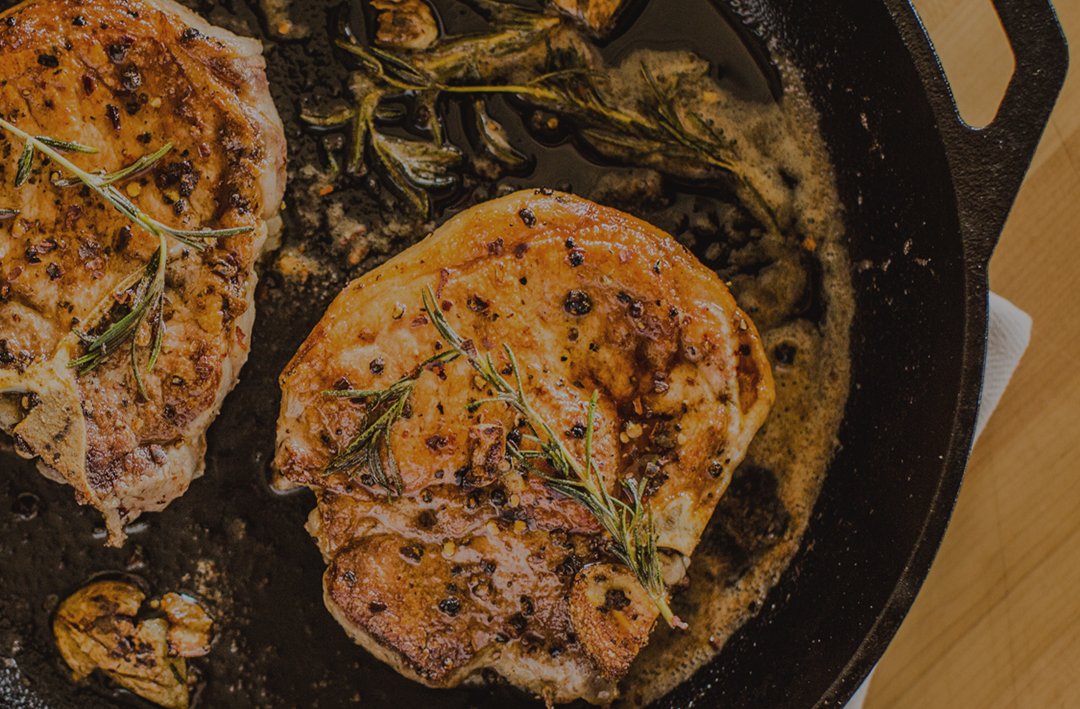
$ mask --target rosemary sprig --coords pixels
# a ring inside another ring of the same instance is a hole
[[[414,178],[391,154],[372,118],[381,112],[384,100],[410,94],[432,109],[440,95],[470,96],[479,102],[493,95],[512,95],[538,108],[556,113],[573,121],[583,139],[611,158],[647,164],[683,178],[720,173],[728,176],[748,207],[770,230],[781,231],[777,210],[744,167],[737,146],[683,100],[675,82],[661,82],[643,61],[639,95],[628,106],[604,84],[603,74],[591,66],[595,61],[576,48],[553,50],[550,35],[562,22],[549,14],[514,9],[512,21],[497,15],[505,24],[486,34],[448,39],[423,52],[404,52],[363,45],[350,35],[335,43],[359,60],[363,90],[356,92],[356,108],[338,113],[334,118],[304,117],[310,124],[328,128],[352,123],[349,172],[360,173],[365,146],[371,145],[375,168],[424,215],[428,210],[427,190],[433,188]],[[413,157],[421,156],[439,177],[438,187],[452,180],[449,170],[456,160],[439,160],[436,152],[425,154],[425,141],[392,139],[408,146]],[[495,156],[511,168],[522,163],[519,155],[505,141],[495,138]],[[482,110],[477,112],[479,138],[489,152],[494,145]],[[537,71],[555,67],[526,81],[514,80],[523,74],[523,66],[535,66]],[[446,151],[441,135],[433,131],[434,139],[426,143],[427,148]]]
[[[367,413],[358,433],[349,444],[334,457],[324,471],[325,475],[356,470],[361,467],[366,467],[376,483],[387,491],[390,497],[400,496],[402,492],[402,483],[398,466],[389,442],[390,433],[394,424],[404,415],[416,381],[415,377],[405,377],[384,390],[361,391],[357,390],[323,392],[325,396],[332,396],[365,399],[368,403]]]
[[[397,191],[408,200],[418,214],[426,218],[430,211],[429,191],[453,185],[456,179],[449,171],[462,160],[462,154],[456,147],[443,142],[440,123],[434,113],[434,104],[430,109],[433,140],[408,140],[380,131],[377,122],[395,118],[388,106],[381,104],[387,91],[374,87],[370,82],[362,81],[352,89],[359,99],[357,106],[324,115],[302,113],[302,120],[313,126],[327,129],[350,124],[352,135],[346,167],[351,174],[362,174],[365,148],[369,150],[377,166]]]
[[[106,175],[95,175],[80,168],[64,156],[61,152],[95,153],[96,149],[74,143],[41,136],[32,136],[0,117],[0,127],[21,139],[26,146],[20,159],[16,182],[17,186],[25,183],[28,175],[21,180],[24,163],[31,166],[35,151],[40,151],[144,230],[155,236],[167,235],[197,250],[206,250],[205,240],[232,236],[252,231],[253,227],[240,227],[216,230],[187,230],[171,227],[145,214],[113,185],[116,181],[146,169],[154,162],[160,160],[168,151],[163,149],[143,158],[117,172]]]
[[[139,394],[147,399],[141,369],[138,362],[137,335],[142,325],[147,319],[151,318],[151,350],[145,371],[150,372],[156,363],[164,333],[163,315],[166,259],[166,245],[163,234],[159,239],[159,246],[141,273],[137,272],[123,281],[117,292],[124,293],[133,288],[132,303],[128,312],[95,337],[78,330],[74,331],[85,346],[85,354],[70,361],[69,366],[83,374],[96,368],[125,342],[130,340],[131,363]],[[131,282],[136,275],[138,280]]]
[[[167,143],[152,153],[142,156],[127,166],[116,171],[102,175],[98,177],[98,185],[103,187],[139,174],[147,170],[167,155],[174,147],[172,143]],[[62,178],[54,181],[54,186],[65,187],[81,184],[81,180],[77,178]]]
[[[129,340],[131,363],[140,397],[147,399],[142,373],[152,371],[159,356],[164,335],[164,301],[167,260],[167,236],[201,252],[206,248],[207,240],[237,235],[252,231],[252,226],[213,230],[187,230],[171,227],[145,214],[126,196],[115,187],[116,183],[145,171],[161,160],[174,147],[170,143],[116,171],[104,174],[92,174],[75,165],[63,153],[92,154],[98,152],[96,148],[47,136],[33,136],[0,117],[0,128],[23,141],[24,147],[19,159],[15,181],[16,186],[22,186],[29,180],[36,152],[43,153],[72,177],[56,180],[55,185],[61,187],[81,183],[94,192],[131,221],[158,240],[157,248],[147,265],[125,278],[110,300],[114,301],[133,289],[129,311],[94,337],[80,330],[73,331],[85,346],[85,353],[68,364],[82,374],[94,369]],[[150,351],[145,368],[140,368],[138,360],[137,336],[143,324],[149,320],[151,327]],[[111,308],[103,308],[106,315]]]
[[[459,356],[454,352],[446,352],[427,359],[407,375],[398,380],[385,389],[377,390],[363,390],[349,389],[324,391],[322,396],[363,400],[366,404],[365,416],[358,432],[346,447],[334,456],[323,471],[324,475],[346,472],[352,474],[359,469],[366,467],[374,482],[387,491],[388,497],[399,497],[403,491],[399,467],[390,444],[390,435],[393,427],[406,413],[417,379],[431,366],[452,361]]]
[[[429,288],[422,294],[424,311],[451,351],[464,358],[494,392],[492,397],[472,402],[468,409],[473,410],[490,403],[504,404],[520,415],[531,434],[522,438],[538,446],[538,451],[511,447],[511,454],[527,464],[538,458],[545,460],[555,472],[542,478],[549,487],[577,502],[589,511],[611,537],[611,550],[615,557],[632,572],[669,625],[680,628],[687,627],[670,608],[656,544],[656,534],[651,511],[643,498],[645,481],[621,480],[627,500],[611,494],[602,474],[593,461],[592,443],[598,394],[594,392],[589,403],[585,442],[584,461],[579,461],[531,404],[525,392],[519,365],[512,348],[504,344],[503,348],[513,379],[513,384],[503,376],[490,353],[478,354],[472,341],[463,339],[453,328],[436,304]]]

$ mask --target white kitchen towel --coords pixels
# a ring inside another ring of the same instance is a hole
[[[1001,296],[991,293],[989,300],[989,323],[986,361],[982,391],[976,425],[975,438],[977,440],[997,406],[1019,363],[1030,342],[1033,321],[1029,315]],[[871,673],[847,705],[846,709],[862,709],[865,701],[873,673]]]

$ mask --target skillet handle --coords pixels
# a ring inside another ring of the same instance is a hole
[[[992,0],[1015,56],[1015,70],[993,122],[981,129],[972,128],[960,117],[940,64],[936,67],[947,88],[948,106],[935,106],[956,190],[962,231],[976,263],[985,268],[1012,207],[1061,89],[1068,69],[1068,47],[1056,14],[1049,0]]]

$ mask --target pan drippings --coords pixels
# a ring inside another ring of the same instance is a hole
[[[754,142],[767,169],[780,169],[791,184],[798,243],[776,236],[721,238],[684,233],[685,243],[731,281],[738,302],[752,314],[766,342],[775,377],[777,398],[769,419],[758,433],[693,558],[688,585],[677,608],[691,626],[686,634],[660,628],[631,671],[622,702],[628,706],[641,706],[667,693],[717,654],[729,636],[761,609],[769,589],[774,586],[799,547],[834,450],[849,386],[849,335],[854,307],[842,218],[827,152],[816,128],[817,120],[793,68],[784,67],[784,95],[777,104],[746,104],[738,124],[752,126],[746,138]],[[711,229],[713,220],[701,220]]]

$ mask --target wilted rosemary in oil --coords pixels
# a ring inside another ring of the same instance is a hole
[[[633,573],[663,617],[673,627],[686,628],[685,624],[671,610],[656,543],[656,533],[651,512],[643,497],[646,481],[620,480],[625,498],[610,493],[602,474],[593,461],[592,449],[597,393],[593,393],[589,403],[585,439],[584,461],[579,461],[533,407],[525,393],[519,365],[512,348],[503,344],[513,382],[503,376],[490,353],[478,354],[473,343],[457,333],[437,306],[431,290],[424,290],[423,299],[425,312],[452,352],[464,358],[493,391],[493,397],[471,402],[470,411],[491,403],[505,404],[521,416],[530,433],[521,439],[535,445],[530,449],[511,446],[509,454],[529,466],[536,458],[546,461],[553,470],[552,474],[540,473],[548,486],[585,507],[611,537],[611,550],[615,557]]]
[[[78,184],[85,185],[139,227],[158,239],[158,246],[147,265],[126,277],[105,305],[116,301],[130,293],[130,306],[126,314],[110,324],[100,334],[92,335],[78,329],[74,331],[84,346],[84,354],[68,363],[82,374],[97,367],[125,343],[130,342],[131,365],[140,396],[147,398],[142,373],[152,371],[159,355],[164,333],[164,300],[168,236],[199,251],[206,248],[206,240],[250,232],[252,227],[211,230],[184,230],[169,226],[145,214],[113,184],[148,170],[173,149],[169,143],[112,173],[94,174],[81,169],[62,153],[94,154],[97,148],[44,136],[33,136],[0,117],[0,127],[23,141],[24,147],[17,164],[15,186],[23,186],[30,178],[36,153],[43,153],[72,177],[54,180],[53,185],[60,188]],[[139,366],[137,336],[144,322],[150,322],[150,350],[145,368]],[[16,210],[3,210],[0,218],[17,216]],[[98,317],[105,317],[112,308],[99,307]]]
[[[364,170],[364,151],[369,150],[374,159],[376,167],[411,204],[418,214],[426,217],[430,210],[429,190],[444,188],[452,185],[455,179],[449,171],[461,162],[462,153],[455,147],[440,140],[425,141],[404,139],[379,130],[379,121],[393,118],[389,108],[381,104],[386,93],[358,79],[353,93],[364,96],[355,107],[324,116],[306,113],[301,117],[309,124],[320,127],[334,127],[347,124],[351,126],[351,140],[346,165],[347,172],[358,174]]]
[[[680,98],[676,84],[659,79],[644,62],[639,68],[643,100],[628,102],[621,94],[608,88],[598,67],[573,43],[555,50],[550,44],[554,31],[571,32],[556,15],[530,12],[511,6],[483,3],[497,24],[488,34],[446,39],[429,49],[391,51],[373,44],[367,47],[348,34],[336,44],[359,59],[361,72],[353,80],[354,105],[327,115],[304,114],[304,120],[319,127],[352,126],[347,171],[362,172],[365,149],[373,156],[373,166],[426,217],[429,207],[428,190],[447,186],[455,180],[450,171],[461,161],[461,152],[445,141],[436,109],[440,95],[474,96],[475,128],[484,151],[508,167],[520,167],[526,159],[508,142],[503,128],[488,115],[484,102],[494,94],[513,95],[533,106],[572,120],[580,137],[599,149],[618,154],[636,164],[650,164],[662,170],[714,172],[729,175],[751,211],[771,228],[779,229],[776,211],[742,166],[736,144]],[[412,96],[424,109],[430,139],[404,139],[382,133],[378,123],[394,122],[401,114],[394,100],[404,95]],[[514,81],[524,68],[536,67],[537,76],[524,82]]]
[[[393,426],[407,413],[410,399],[417,380],[431,366],[452,361],[458,357],[457,352],[448,352],[428,358],[409,374],[398,380],[385,389],[377,390],[364,390],[348,389],[323,391],[323,395],[327,397],[356,399],[364,401],[366,407],[365,416],[357,433],[346,447],[336,454],[324,470],[324,476],[343,472],[351,474],[365,467],[375,483],[380,486],[392,497],[400,496],[402,489],[400,470],[390,444],[390,436]]]

